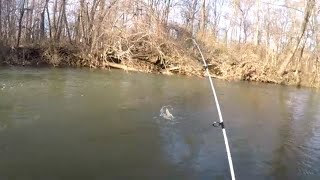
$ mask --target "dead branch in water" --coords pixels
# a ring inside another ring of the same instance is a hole
[[[117,69],[121,69],[127,71],[133,71],[137,72],[140,71],[134,68],[130,67],[129,67],[125,65],[118,64],[110,62],[106,62],[105,65],[105,66],[110,67]]]

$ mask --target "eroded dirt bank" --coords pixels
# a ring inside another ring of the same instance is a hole
[[[0,60],[1,66],[28,66],[39,67],[43,66],[62,67],[83,67],[109,69],[110,68],[122,69],[126,71],[136,71],[148,73],[156,73],[169,75],[178,74],[192,76],[207,76],[201,62],[200,56],[196,49],[189,44],[189,47],[179,47],[174,43],[168,43],[156,44],[144,43],[143,41],[137,42],[132,41],[130,44],[125,44],[120,48],[109,47],[102,50],[97,50],[93,52],[87,52],[80,47],[63,45],[37,45],[14,48],[1,46]],[[319,87],[318,69],[316,67],[314,71],[307,71],[297,70],[294,65],[289,66],[288,70],[281,76],[277,73],[278,65],[268,61],[261,61],[256,55],[262,51],[252,52],[237,48],[232,49],[211,47],[206,47],[204,44],[202,47],[212,76],[219,79],[233,81],[249,81],[311,87]]]

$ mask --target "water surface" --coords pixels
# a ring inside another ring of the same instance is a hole
[[[35,69],[5,68],[0,70],[0,179],[19,179],[23,180],[46,179],[50,180],[91,179],[97,180],[118,179],[230,179],[229,170],[221,129],[210,126],[218,118],[208,83],[205,79],[186,77],[128,73],[120,71],[81,70],[69,69]],[[320,179],[320,94],[313,90],[262,84],[234,83],[215,81],[230,143],[237,179]],[[174,119],[169,120],[160,116],[160,111],[163,106],[169,106]]]

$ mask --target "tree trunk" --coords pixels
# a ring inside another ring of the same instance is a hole
[[[1,41],[3,37],[2,34],[2,0],[0,0],[0,39]]]
[[[80,5],[79,20],[79,31],[78,35],[79,34],[80,41],[81,43],[84,39],[85,43],[87,38],[86,36],[85,25],[84,26],[85,20],[85,9],[84,0],[80,0]]]
[[[41,15],[40,22],[40,40],[43,40],[45,37],[45,9],[44,7],[43,12],[42,10],[40,17]]]
[[[166,28],[168,24],[169,14],[170,12],[171,0],[167,0],[166,3],[166,8],[165,9],[163,23]]]
[[[34,24],[33,20],[35,5],[35,0],[32,0],[31,3],[30,7],[26,9],[28,13],[27,20],[28,25],[26,25],[26,38],[27,42],[31,42],[37,37],[39,37],[37,33],[37,36],[35,36],[35,30],[37,30],[33,28],[33,24]],[[28,6],[28,3],[27,4]]]
[[[66,0],[63,0],[63,14],[65,26],[67,32],[68,40],[69,38],[69,43],[72,44],[71,36],[68,23],[67,19],[66,10]]]
[[[25,7],[24,9],[25,3],[26,0],[23,0],[22,2],[22,6],[20,12],[19,24],[18,33],[18,37],[16,46],[18,47],[20,44],[21,35],[22,29],[22,24],[23,18],[25,11]]]
[[[193,28],[194,28],[195,15],[197,3],[197,0],[192,0],[191,9],[188,9],[189,13],[188,12],[187,28],[190,32],[192,35],[194,30]]]
[[[42,10],[40,17],[41,15],[40,24],[40,38],[43,39],[45,38],[45,13],[48,7],[48,4],[49,0],[46,0],[45,5],[43,9],[43,12]],[[48,19],[48,20],[50,24],[50,19]],[[49,24],[49,29],[51,28]],[[50,17],[48,14],[48,18]]]
[[[315,46],[316,52],[317,54],[319,47],[319,39],[320,41],[318,34],[316,34],[320,32],[318,32],[319,30],[319,28],[318,19],[317,19],[319,15],[320,10],[317,6],[316,8],[315,6],[313,16],[314,25],[313,34],[313,38],[315,42]]]
[[[258,45],[256,46],[260,45],[261,38],[260,37],[261,34],[260,29],[260,0],[257,0],[257,19],[256,30],[255,45]]]
[[[206,24],[206,0],[202,0],[201,7],[201,11],[200,26],[200,32],[203,33],[205,32]]]
[[[57,19],[56,15],[57,16],[58,3],[56,2],[59,0],[55,0],[53,8],[53,30],[54,32],[53,37],[54,35],[54,40],[56,40],[57,36],[58,28],[58,24],[56,19]]]
[[[49,31],[50,39],[52,39],[52,29],[50,16],[49,11],[48,4],[49,0],[47,0],[46,8],[48,23],[48,27]]]
[[[282,63],[278,72],[279,75],[284,75],[285,71],[285,70],[288,65],[292,60],[296,53],[299,47],[301,41],[305,33],[310,17],[313,9],[315,5],[315,0],[308,0],[305,9],[304,21],[303,21],[298,39],[294,47],[290,52],[283,63]]]
[[[64,23],[63,18],[63,6],[65,5],[61,4],[59,10],[59,14],[58,19],[56,24],[57,28],[55,36],[55,41],[59,41],[60,40],[63,27],[64,24],[63,21]]]

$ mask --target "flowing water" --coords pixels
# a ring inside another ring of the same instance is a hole
[[[128,73],[120,71],[113,71],[61,69],[37,69],[5,68],[0,70],[0,180],[37,180],[64,180],[147,179],[230,179],[229,169],[221,129],[210,126],[213,121],[219,121],[207,80],[197,78]],[[236,83],[215,81],[230,143],[237,179],[320,179],[320,93],[313,90],[262,84]]]

